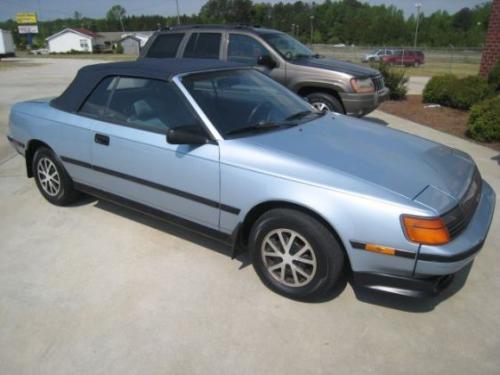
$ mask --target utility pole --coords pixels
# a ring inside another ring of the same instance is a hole
[[[313,40],[314,28],[313,24],[314,22],[314,15],[311,15],[310,18],[310,43],[313,44]]]
[[[176,0],[176,4],[177,16],[177,24],[180,25],[180,21],[179,6],[179,0]]]
[[[119,20],[121,25],[122,31],[122,32],[126,31],[124,29],[123,19],[122,21],[122,16],[120,13],[119,18]]]
[[[416,22],[416,26],[414,44],[414,48],[417,48],[418,34],[419,26],[420,10],[422,6],[422,4],[420,3],[415,3],[415,6],[417,10]]]

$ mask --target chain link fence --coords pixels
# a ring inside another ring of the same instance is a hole
[[[482,51],[480,48],[456,48],[451,46],[447,48],[417,48],[418,51],[422,51],[425,56],[425,64],[418,67],[407,68],[409,75],[416,76],[420,75],[425,76],[432,76],[437,74],[452,73],[459,76],[474,75],[478,74]],[[333,57],[340,60],[357,63],[362,63],[364,56],[373,52],[380,48],[395,49],[401,49],[416,50],[413,47],[365,47],[337,46],[326,44],[313,44],[312,48],[315,52],[328,57]]]

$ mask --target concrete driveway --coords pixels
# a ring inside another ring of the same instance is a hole
[[[446,295],[436,300],[415,301],[379,294],[362,293],[347,283],[328,301],[312,304],[291,301],[270,292],[262,285],[244,256],[232,261],[228,249],[210,240],[108,203],[88,198],[73,207],[62,208],[49,205],[37,191],[33,180],[25,178],[23,159],[4,147],[3,161],[0,165],[0,304],[0,374],[286,374],[358,374],[367,373],[400,374],[498,374],[500,367],[500,251],[500,209],[496,212],[488,240],[469,273],[463,272]],[[0,119],[3,147],[7,106],[16,100],[57,94],[69,81],[78,67],[89,62],[73,60],[44,61],[44,65],[37,67],[21,67],[0,71]],[[367,119],[376,123],[366,126],[390,126],[436,140],[468,152],[474,157],[485,179],[500,193],[500,156],[492,150],[380,112],[376,112]]]

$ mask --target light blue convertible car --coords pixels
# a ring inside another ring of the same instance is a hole
[[[17,151],[25,156],[27,175],[34,178],[42,195],[51,203],[64,206],[74,201],[79,192],[85,192],[193,229],[230,244],[236,249],[249,251],[256,273],[269,288],[287,297],[304,300],[316,298],[332,289],[344,271],[350,270],[358,282],[369,288],[412,296],[432,295],[443,289],[455,273],[473,261],[485,240],[494,211],[495,193],[481,177],[473,160],[465,153],[409,134],[330,112],[319,112],[292,92],[256,70],[214,60],[153,60],[101,64],[84,67],[63,94],[52,100],[37,100],[19,103],[12,108],[8,138]]]

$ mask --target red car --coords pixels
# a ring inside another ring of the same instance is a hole
[[[381,60],[386,63],[391,64],[398,65],[413,66],[417,67],[425,63],[425,57],[423,52],[419,51],[404,49],[400,49],[396,50],[392,50],[392,54],[389,54],[382,56]]]

